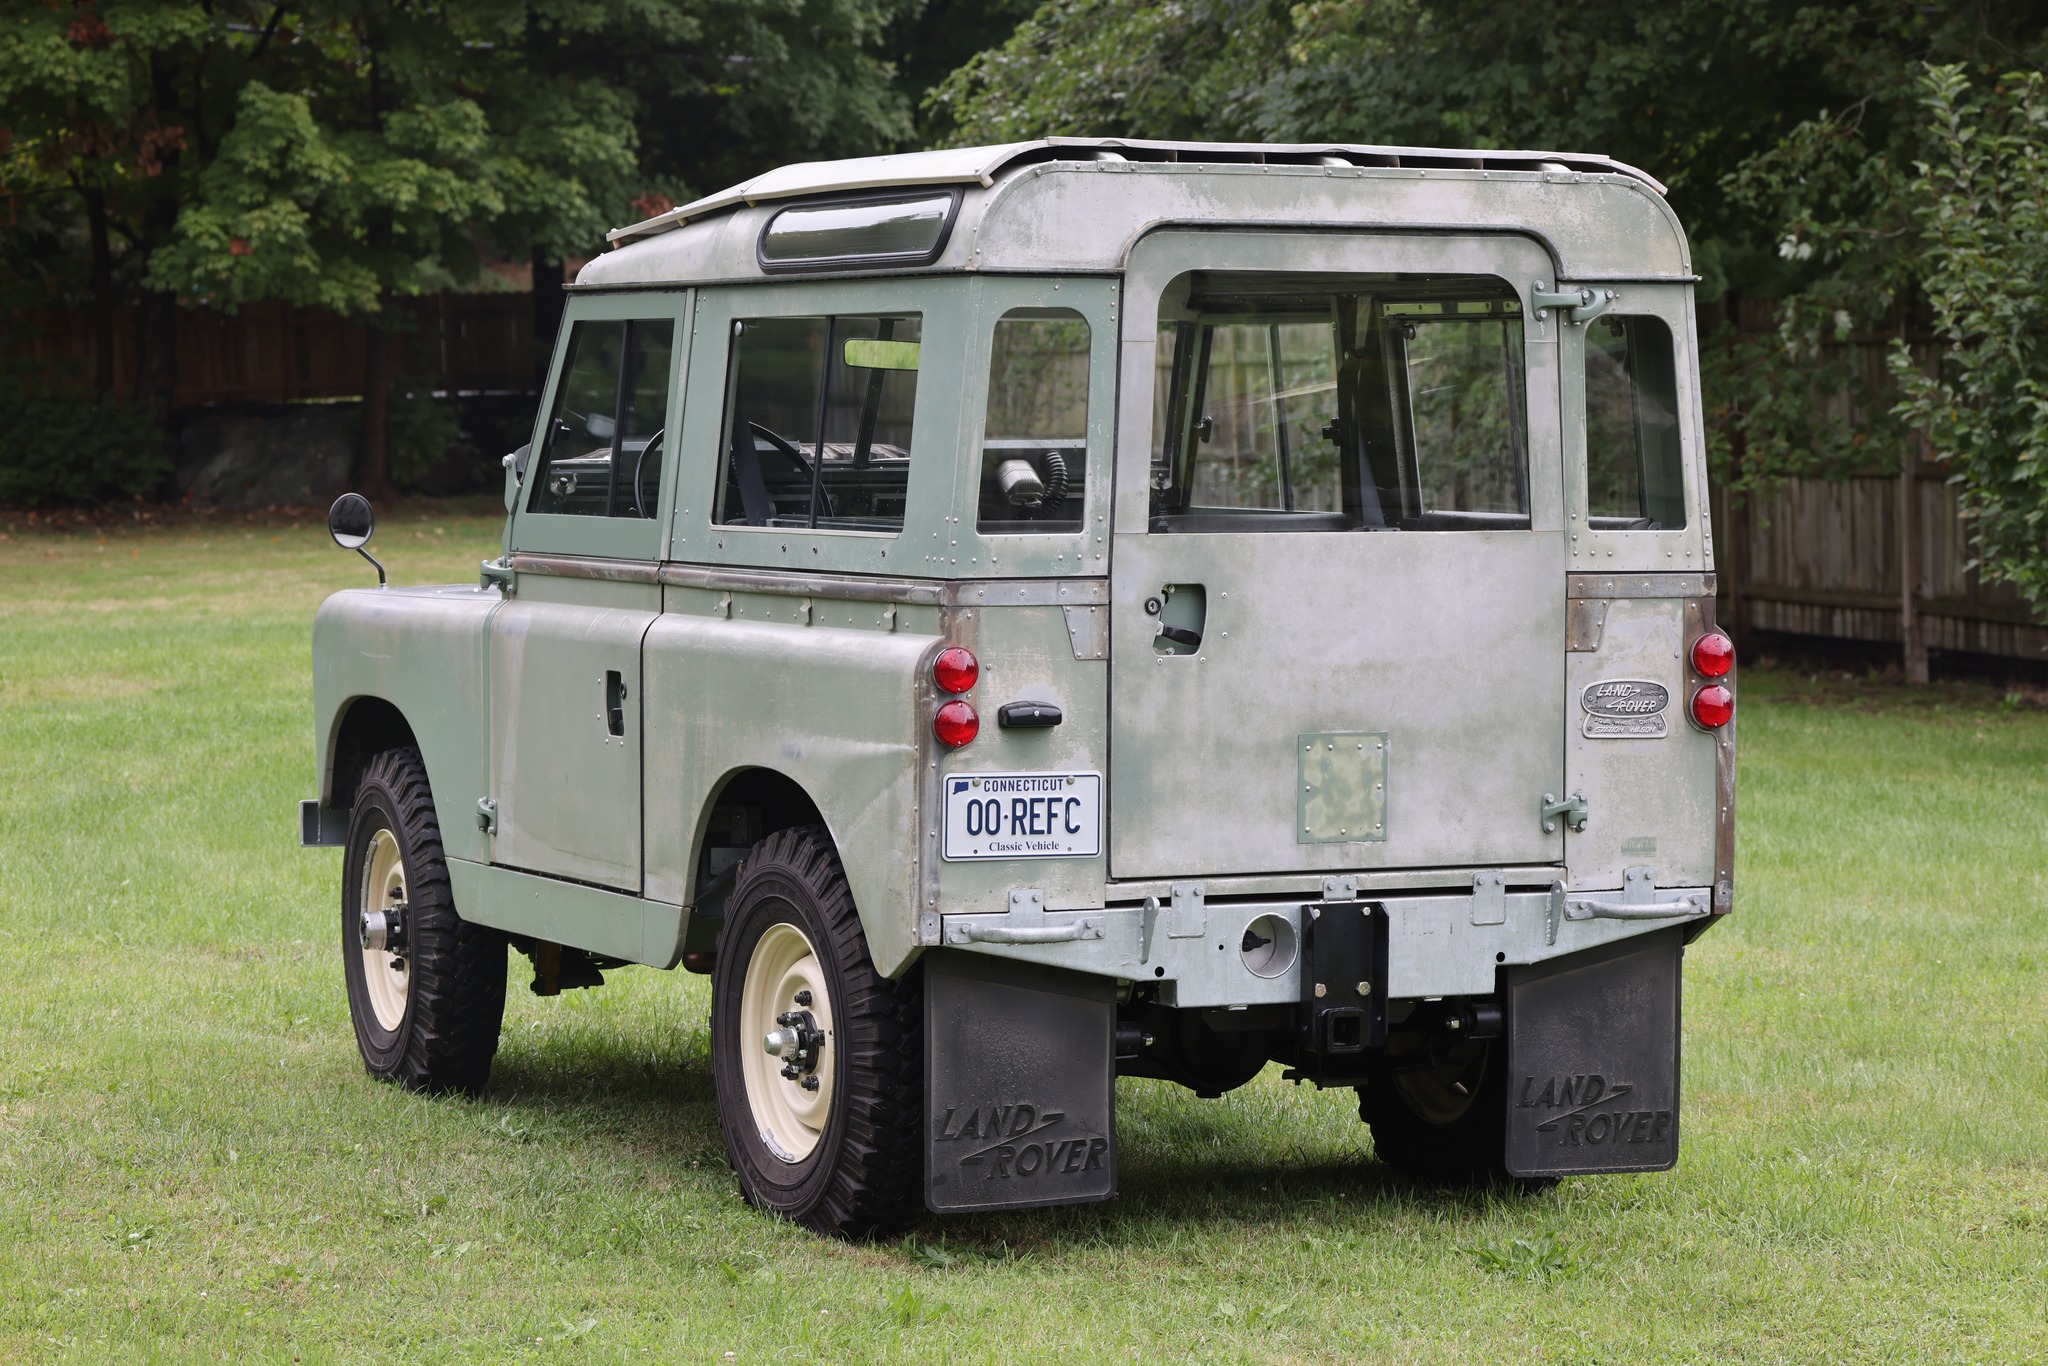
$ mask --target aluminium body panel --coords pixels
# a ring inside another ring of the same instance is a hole
[[[885,626],[886,606],[837,602],[838,622],[803,600],[776,596],[724,605],[708,590],[669,590],[676,595],[645,635],[642,714],[649,745],[645,815],[648,893],[661,900],[687,900],[695,893],[693,857],[704,843],[711,808],[727,782],[747,770],[769,770],[794,782],[815,803],[840,853],[876,966],[887,975],[900,971],[915,951],[919,868],[917,843],[929,722],[921,681],[941,641],[935,634]]]
[[[354,792],[336,790],[336,749],[352,705],[367,698],[387,702],[399,712],[420,748],[441,821],[444,848],[450,857],[488,860],[488,843],[472,816],[487,789],[488,718],[487,626],[501,602],[500,594],[468,585],[348,589],[329,596],[316,612],[311,646],[321,801],[331,808],[351,806]]]
[[[1162,303],[1193,270],[1232,275],[1490,275],[1517,292],[1523,311],[1526,366],[1528,530],[1156,533],[1150,529],[1151,467],[1130,457],[1119,466],[1111,611],[1111,872],[1118,878],[1557,861],[1562,839],[1538,817],[1543,799],[1560,791],[1563,775],[1565,572],[1556,318],[1540,319],[1528,294],[1548,265],[1539,246],[1523,236],[1325,237],[1311,234],[1170,232],[1149,236],[1133,254],[1124,307],[1119,449],[1154,450]],[[1346,736],[1365,747],[1384,737],[1384,758],[1344,782],[1384,784],[1375,801],[1343,803],[1360,821],[1317,821],[1303,746]],[[1162,652],[1154,637],[1174,609],[1170,588],[1200,588],[1207,620],[1195,654]],[[1166,610],[1157,621],[1146,604],[1162,599]]]
[[[661,607],[659,585],[530,573],[519,576],[519,591],[494,614],[490,628],[490,795],[498,810],[491,862],[636,893],[642,879],[640,822],[643,727],[641,713],[641,642]]]
[[[1718,753],[1721,737],[1690,724],[1687,709],[1693,682],[1685,651],[1698,629],[1694,596],[1575,597],[1600,623],[1593,649],[1574,649],[1565,655],[1569,714],[1566,738],[1566,791],[1586,798],[1590,814],[1582,829],[1566,831],[1566,857],[1572,890],[1621,889],[1627,868],[1649,867],[1658,887],[1709,886],[1719,880],[1715,859]],[[1653,576],[1639,588],[1684,576]]]

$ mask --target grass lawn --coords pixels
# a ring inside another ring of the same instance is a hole
[[[1742,817],[1736,914],[1687,957],[1685,1155],[1669,1175],[1576,1179],[1529,1200],[1418,1189],[1375,1163],[1349,1093],[1297,1089],[1267,1076],[1218,1102],[1145,1081],[1120,1082],[1122,1195],[1103,1207],[937,1221],[901,1243],[853,1247],[820,1241],[746,1210],[723,1158],[708,1076],[705,979],[634,968],[601,989],[536,1000],[517,969],[493,1087],[479,1103],[421,1099],[365,1079],[348,1024],[337,943],[339,852],[295,847],[295,801],[314,790],[307,635],[323,594],[374,579],[313,521],[272,518],[70,530],[0,527],[0,1360],[1150,1359],[1476,1362],[2011,1361],[2048,1357],[2048,994],[2043,988],[2048,872],[2048,712],[1963,684],[1919,692],[1752,669],[1742,680]],[[400,582],[470,579],[499,522],[473,505],[397,509],[374,544]]]

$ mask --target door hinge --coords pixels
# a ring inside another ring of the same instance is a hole
[[[1533,284],[1531,299],[1538,321],[1546,320],[1550,309],[1564,310],[1569,324],[1582,326],[1605,311],[1620,298],[1617,291],[1561,285],[1557,291],[1548,290],[1542,281]]]
[[[1544,794],[1539,810],[1544,833],[1554,833],[1556,829],[1556,818],[1561,815],[1570,829],[1575,832],[1583,831],[1589,818],[1588,803],[1582,792],[1573,792],[1569,798],[1561,801],[1549,793]]]
[[[483,797],[477,801],[477,823],[479,828],[487,834],[494,835],[498,832],[498,806],[494,799]]]
[[[513,595],[516,589],[516,575],[508,560],[501,559],[497,561],[484,561],[479,565],[480,589],[486,590],[496,585],[507,597]]]

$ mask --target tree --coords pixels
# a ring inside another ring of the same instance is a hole
[[[262,299],[324,306],[369,322],[360,485],[372,492],[388,489],[387,398],[396,363],[392,303],[406,295],[475,282],[485,259],[534,259],[538,302],[558,301],[563,258],[601,248],[604,230],[783,160],[889,149],[911,137],[910,107],[885,56],[892,32],[919,9],[918,0],[322,0],[261,4],[246,0],[0,0],[1,193],[26,213],[76,213],[92,243],[92,288],[106,328],[119,297],[140,296],[147,316],[140,387],[159,415],[168,411],[175,382],[176,301],[195,298],[231,308]]]
[[[1896,414],[1927,433],[1937,458],[1953,471],[1982,572],[2015,585],[2038,611],[2048,608],[2048,320],[2048,84],[2040,73],[2006,74],[1986,90],[1975,87],[1959,64],[1928,69],[1920,86],[1930,126],[1931,151],[1906,195],[1924,252],[1926,285],[1941,349],[1938,374],[1921,370],[1903,344],[1894,344],[1890,367],[1903,395]]]

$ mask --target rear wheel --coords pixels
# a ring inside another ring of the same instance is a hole
[[[921,993],[915,975],[893,983],[875,971],[835,847],[821,826],[775,832],[755,846],[740,869],[726,911],[713,977],[713,1070],[720,1118],[729,1156],[748,1202],[821,1232],[848,1238],[895,1231],[913,1224],[922,1208],[921,1080]]]
[[[1360,1115],[1370,1128],[1378,1158],[1427,1181],[1506,1180],[1504,1058],[1498,1045],[1462,1041],[1446,1044],[1424,1035],[1406,1033],[1389,1039],[1389,1070],[1360,1089]]]
[[[419,1091],[476,1094],[487,1079],[501,1029],[506,977],[506,945],[499,933],[461,920],[454,907],[437,821],[423,763],[416,748],[384,750],[366,768],[356,791],[345,855],[341,926],[346,987],[359,1050],[371,1075]]]

